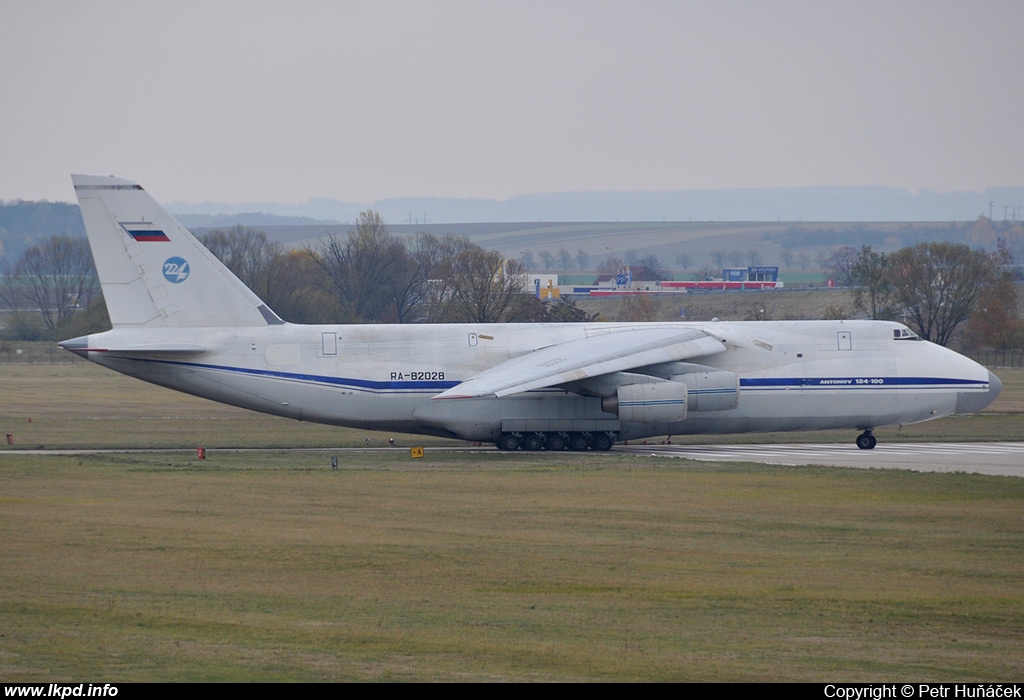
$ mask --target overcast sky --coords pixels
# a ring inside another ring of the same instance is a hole
[[[1024,185],[1024,3],[1019,0],[688,1],[460,0],[412,1],[280,0],[0,0],[0,199],[74,200],[68,173],[111,173],[139,180],[159,201],[304,201],[317,196],[367,202],[390,197],[421,196],[504,198],[524,193],[597,190],[658,190],[821,185],[890,185],[946,191]]]

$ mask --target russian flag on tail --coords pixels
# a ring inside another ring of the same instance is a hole
[[[170,242],[169,238],[162,230],[146,229],[132,229],[122,224],[122,226],[128,235],[138,242]]]

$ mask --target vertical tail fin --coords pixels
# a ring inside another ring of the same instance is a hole
[[[110,317],[113,326],[162,327],[265,326],[284,322],[138,184],[126,179],[103,176],[71,175]]]

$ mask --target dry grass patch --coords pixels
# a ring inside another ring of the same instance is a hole
[[[396,450],[347,456],[340,471],[329,470],[323,453],[289,452],[259,454],[218,451],[202,464],[178,453],[63,458],[0,455],[0,621],[0,674],[10,680],[102,679],[107,680],[835,680],[1013,680],[1024,671],[1024,546],[1021,516],[1024,480],[956,474],[877,473],[855,470],[712,465],[614,455],[438,454],[414,462]]]

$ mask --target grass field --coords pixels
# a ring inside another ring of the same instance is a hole
[[[340,453],[340,470],[330,469],[329,452],[287,448],[251,453],[227,448],[242,446],[282,448],[384,445],[389,436],[314,426],[252,414],[151,387],[89,364],[0,366],[0,425],[19,447],[159,447],[159,451],[67,456],[0,453],[0,677],[6,681],[403,680],[595,680],[1016,681],[1024,671],[1024,479],[968,475],[699,463],[615,454],[442,453],[422,439],[394,435],[399,445],[427,444],[427,457],[414,461],[400,448]],[[980,416],[910,426],[886,439],[1022,439],[1024,372],[1000,372],[1007,390]],[[208,460],[196,460],[196,445],[211,447]],[[804,433],[759,439],[803,439]]]

